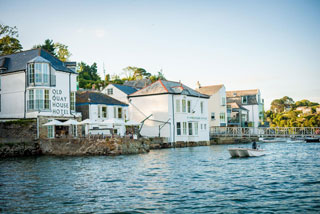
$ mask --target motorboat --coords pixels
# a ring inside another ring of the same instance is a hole
[[[231,157],[255,157],[265,155],[265,150],[257,149],[241,148],[228,148],[229,154],[230,152]]]
[[[320,141],[320,139],[318,138],[313,138],[309,137],[311,138],[305,138],[305,141],[308,143],[319,143]]]
[[[285,138],[264,138],[259,140],[260,142],[269,143],[283,142],[287,142],[287,139]]]

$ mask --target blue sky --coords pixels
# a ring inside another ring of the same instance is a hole
[[[196,87],[196,81],[200,81],[201,85],[225,84],[227,90],[250,89],[259,88],[265,101],[266,110],[273,99],[288,95],[297,101],[304,98],[320,103],[320,1],[314,0],[240,1],[104,1],[100,0],[82,1],[20,1],[12,0],[8,1],[0,0],[1,13],[0,22],[7,25],[18,27],[21,42],[24,49],[30,49],[33,45],[42,43],[47,38],[68,45],[72,54],[71,59],[78,62],[83,61],[89,64],[97,62],[101,76],[103,62],[107,73],[114,74],[121,74],[124,67],[135,66],[145,68],[148,72],[155,73],[161,69],[169,80],[180,80],[185,84],[191,87]]]

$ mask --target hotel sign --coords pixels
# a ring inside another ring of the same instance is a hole
[[[196,120],[207,120],[207,117],[200,117],[192,116],[188,116],[187,119]]]
[[[51,102],[52,100],[52,113],[56,115],[64,115],[69,114],[69,101],[68,97],[64,92],[63,94],[63,90],[59,89],[52,89],[51,93],[52,95]]]

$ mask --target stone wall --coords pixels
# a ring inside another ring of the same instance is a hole
[[[43,154],[52,155],[69,155],[73,156],[82,155],[111,155],[134,154],[147,153],[150,149],[150,141],[145,139],[139,140],[134,140],[121,138],[103,139],[97,139],[80,138],[76,139],[58,139],[40,140],[40,147]]]
[[[238,137],[240,138],[234,137],[217,137],[210,140],[210,145],[227,144],[235,144],[250,143],[254,141],[259,141],[259,138],[257,137]]]
[[[30,142],[25,142],[5,143],[0,143],[0,158],[9,157],[29,156],[34,155],[39,155],[41,154],[41,150],[37,141],[34,141]]]
[[[37,123],[36,119],[23,119],[19,120],[9,121],[4,122],[0,122],[0,143],[4,143],[23,142],[29,142],[34,140],[37,136]]]

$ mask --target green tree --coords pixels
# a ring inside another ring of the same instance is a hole
[[[54,43],[54,46],[56,55],[60,60],[64,62],[67,61],[72,54],[69,52],[68,47],[69,46],[56,42],[58,43]]]
[[[35,45],[33,48],[42,48],[49,52],[50,53],[55,56],[57,56],[55,52],[56,48],[54,43],[53,40],[47,39],[44,42],[44,44]]]
[[[99,81],[101,81],[100,77],[98,74],[97,69],[97,65],[98,64],[94,63],[90,66],[83,62],[79,62],[81,63],[78,63],[78,69],[79,77],[78,75],[79,86],[80,88],[84,88],[88,89],[92,88],[93,83],[94,84],[97,86],[99,86]]]
[[[0,25],[0,55],[5,55],[14,53],[18,52],[22,50],[22,46],[17,38],[19,37],[18,31],[16,26],[12,27],[1,24]]]
[[[124,80],[134,80],[149,79],[151,75],[151,74],[146,71],[146,70],[142,68],[127,66],[129,67],[127,67],[123,69],[125,76],[126,77],[122,79]]]

